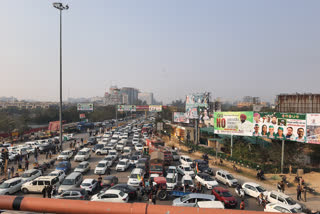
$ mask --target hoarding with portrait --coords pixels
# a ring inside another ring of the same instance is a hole
[[[267,112],[255,112],[253,116],[254,120],[254,130],[252,136],[260,137],[264,137],[272,139],[287,140],[302,142],[306,142],[306,114],[292,113]]]
[[[174,122],[183,123],[189,123],[189,119],[187,118],[187,114],[184,112],[174,112],[173,115],[173,120]]]
[[[123,111],[126,112],[135,112],[136,110],[136,106],[134,105],[118,105],[117,108],[118,111],[123,112]]]
[[[201,123],[202,122],[205,120],[210,119],[206,117],[208,117],[209,103],[209,93],[205,92],[206,93],[201,93],[191,94],[186,96],[186,112],[189,119],[199,119]]]
[[[93,103],[78,103],[77,106],[77,110],[80,111],[93,111]]]
[[[311,114],[307,114],[307,143],[318,144],[320,144],[320,114],[309,113]]]
[[[247,112],[214,112],[214,130],[215,134],[224,134],[244,136],[252,136],[253,128],[253,114],[252,110]]]

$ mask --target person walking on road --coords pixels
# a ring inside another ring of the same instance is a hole
[[[243,198],[240,204],[240,209],[243,210],[245,209],[245,203]]]
[[[303,187],[304,201],[307,202],[307,187],[305,184]]]
[[[297,200],[301,200],[301,191],[302,189],[300,184],[298,184],[297,187],[296,191],[297,189]]]
[[[12,166],[10,172],[11,170],[11,177],[15,176],[14,175],[14,166]]]
[[[51,198],[52,186],[53,185],[51,185],[47,186],[47,190],[46,188],[48,198]]]
[[[11,169],[9,168],[7,169],[8,179],[10,179],[11,173]]]
[[[35,149],[34,156],[35,162],[38,162],[37,157],[38,159],[38,149]]]
[[[44,198],[46,198],[47,186],[45,186],[42,191],[43,197]]]
[[[25,160],[25,170],[28,170],[29,162],[28,160]]]
[[[49,153],[49,159],[53,158],[52,157],[52,150],[50,150]]]
[[[46,159],[48,159],[49,153],[47,150],[46,155]]]

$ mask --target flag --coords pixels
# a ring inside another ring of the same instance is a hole
[[[199,173],[198,164],[197,162],[196,164],[195,171],[195,175],[197,175]]]

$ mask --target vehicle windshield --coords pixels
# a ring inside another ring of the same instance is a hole
[[[121,191],[120,190],[119,194],[122,198],[125,194]]]
[[[52,173],[48,174],[48,176],[58,176],[58,174],[56,173]]]
[[[223,191],[225,192],[221,192],[221,195],[224,197],[231,197],[233,196],[229,193],[231,192]]]
[[[177,153],[173,151],[172,154],[173,155],[177,155]]]
[[[297,213],[300,212],[296,209],[294,208],[289,210],[293,213]]]
[[[286,198],[287,203],[290,205],[295,205],[296,203],[291,197],[287,197],[289,198]]]
[[[162,169],[162,165],[151,165],[150,168],[151,171],[160,171],[161,173]]]
[[[82,169],[86,167],[86,165],[84,164],[79,164],[77,168],[78,168]]]
[[[191,168],[190,167],[186,167],[185,166],[184,171],[191,171]]]
[[[61,152],[61,155],[68,155],[68,152]]]
[[[257,186],[256,189],[260,192],[265,192],[266,190],[261,186]]]
[[[208,181],[214,181],[214,179],[209,176],[207,176],[203,178],[205,179],[203,180]]]
[[[3,183],[0,185],[0,189],[5,189],[9,187],[9,183]]]
[[[121,161],[117,164],[122,165],[126,165],[126,162],[122,161]]]
[[[181,197],[181,201],[185,201],[189,199],[191,197],[188,195],[184,195],[186,196]]]
[[[86,152],[82,151],[80,151],[79,150],[78,155],[86,155]]]
[[[115,152],[111,152],[108,154],[113,155],[117,155],[117,153]]]
[[[190,185],[194,185],[193,184],[192,180],[184,180],[184,184],[186,185],[186,184]]]
[[[90,186],[92,184],[88,183],[82,183],[81,186]]]
[[[105,163],[100,163],[96,166],[99,167],[105,167]]]
[[[135,179],[139,177],[141,177],[137,174],[132,174],[131,173],[130,178],[134,178]]]
[[[186,158],[186,162],[192,162],[192,160],[188,158]]]
[[[65,179],[62,183],[62,185],[73,185],[75,180],[73,179]]]
[[[68,166],[64,163],[59,163],[57,167],[60,168],[64,168]]]
[[[138,144],[137,143],[136,147],[142,147],[142,145]]]
[[[166,178],[168,184],[169,183],[175,183],[175,179],[173,178]]]
[[[233,180],[234,178],[231,174],[227,174],[226,176],[228,180]]]
[[[110,157],[105,157],[104,160],[106,160],[110,161],[114,158]]]
[[[131,160],[138,160],[138,157],[137,156],[133,156],[132,155]]]
[[[25,173],[21,175],[22,178],[26,178],[31,177],[31,173]]]
[[[171,168],[171,170],[169,167],[168,172],[169,173],[175,173],[175,169]]]
[[[124,152],[125,153],[129,153],[131,151],[129,149],[125,149]]]

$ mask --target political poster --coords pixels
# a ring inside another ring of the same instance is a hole
[[[260,137],[264,137],[272,139],[287,140],[302,142],[306,142],[306,114],[292,113],[267,112],[256,112],[253,114],[254,122],[254,130],[252,136]]]
[[[136,110],[136,106],[134,105],[118,105],[117,108],[118,111],[121,112],[135,112]]]
[[[203,122],[204,118],[207,119],[209,119],[205,117],[208,116],[209,106],[209,93],[205,92],[207,93],[201,93],[191,94],[186,96],[186,112],[189,119],[200,119],[200,122]]]
[[[188,119],[198,119],[199,117],[198,112],[198,108],[196,107],[192,108],[190,108],[186,111],[186,115]]]
[[[78,103],[77,106],[77,110],[80,111],[93,111],[93,103]]]
[[[184,112],[174,112],[173,115],[173,121],[179,123],[189,123],[189,120],[186,113]]]
[[[79,118],[82,119],[84,119],[86,117],[85,114],[79,114]]]
[[[161,112],[162,110],[162,105],[149,105],[149,112]]]
[[[316,114],[310,113],[311,114],[307,114],[307,143],[316,144],[320,144],[320,114]]]
[[[215,134],[223,134],[245,136],[252,136],[253,128],[253,114],[252,110],[247,112],[214,112],[214,130]]]

